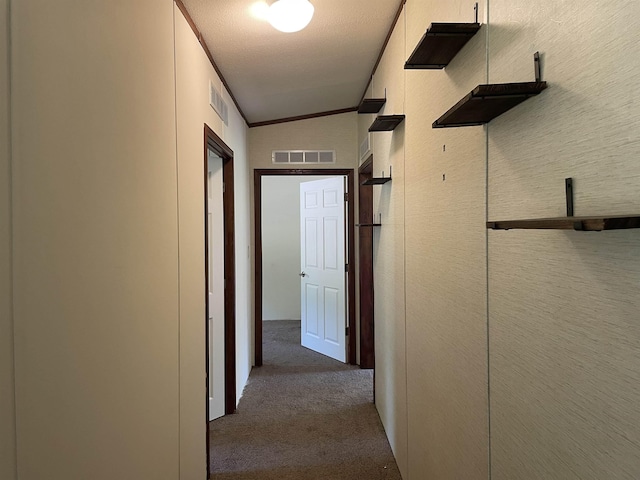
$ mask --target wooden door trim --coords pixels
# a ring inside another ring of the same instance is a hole
[[[359,294],[360,316],[360,368],[375,368],[374,308],[373,247],[373,228],[368,228],[359,228],[359,275],[360,287]],[[359,223],[371,223],[373,216],[373,186],[362,186],[363,181],[372,178],[373,156],[371,156],[359,167],[358,176]]]
[[[235,229],[234,206],[234,173],[233,150],[205,123],[204,128],[204,199],[205,291],[205,339],[206,383],[206,423],[207,479],[210,475],[209,405],[209,360],[209,323],[208,319],[209,305],[209,286],[208,271],[209,253],[208,205],[208,151],[212,150],[222,158],[223,170],[223,185],[224,268],[225,289],[224,294],[224,336],[225,362],[224,373],[225,395],[225,415],[234,413],[236,406],[236,285],[235,262]]]
[[[288,176],[325,175],[346,176],[348,188],[347,228],[347,271],[348,275],[347,286],[347,323],[349,331],[347,358],[349,364],[356,365],[356,314],[355,303],[356,299],[355,256],[355,198],[354,169],[254,169],[254,202],[255,262],[254,269],[255,279],[254,344],[254,362],[255,366],[263,365],[262,330],[263,325],[262,312],[263,300],[262,289],[263,285],[262,252],[262,214],[261,181],[263,176]]]

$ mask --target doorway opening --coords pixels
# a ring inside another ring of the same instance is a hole
[[[277,169],[259,169],[254,172],[255,251],[255,365],[260,367],[263,363],[262,335],[263,321],[263,287],[264,283],[263,268],[262,182],[263,177],[270,176],[346,176],[347,184],[347,193],[345,197],[347,202],[346,225],[346,269],[347,273],[346,298],[347,303],[346,314],[346,322],[348,330],[346,360],[351,364],[356,364],[355,289],[355,252],[354,229],[354,171],[350,169],[303,169],[299,170]]]
[[[225,313],[224,294],[225,288],[224,265],[224,201],[223,160],[217,153],[209,148],[208,155],[208,188],[206,213],[207,217],[207,284],[208,306],[207,310],[209,334],[209,395],[208,399],[209,409],[208,421],[214,420],[225,415]]]
[[[216,331],[210,327],[210,312],[213,313],[216,305],[213,299],[214,288],[218,290],[222,288],[223,292],[214,291],[223,302],[223,308],[218,310],[223,317],[220,331],[223,336],[224,360],[224,374],[220,380],[223,384],[217,386],[217,390],[223,390],[224,415],[234,413],[236,406],[236,379],[235,296],[235,241],[233,152],[221,138],[217,136],[209,126],[204,124],[204,197],[205,295],[205,390],[207,479],[210,475],[210,441],[209,428],[211,395],[216,386],[212,385],[211,349],[214,344],[211,340],[211,335]],[[215,186],[221,172],[222,206],[215,212],[211,207],[210,197],[215,201],[209,190]],[[209,251],[213,245],[222,246],[222,252]],[[222,216],[218,225],[211,224],[212,220],[216,216]],[[209,277],[216,278],[218,282],[212,282]],[[217,229],[216,241],[212,236]]]
[[[263,298],[263,326],[266,332],[268,322],[283,320],[297,321],[300,332],[300,342],[302,346],[344,363],[346,362],[346,263],[345,204],[344,198],[346,176],[269,176],[262,179],[262,212]],[[266,365],[270,359],[262,358]]]

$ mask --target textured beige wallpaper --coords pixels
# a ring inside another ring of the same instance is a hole
[[[404,242],[405,124],[401,123],[393,132],[376,132],[371,135],[374,158],[373,173],[380,177],[383,170],[387,176],[392,165],[392,181],[382,186],[368,187],[374,189],[374,212],[382,215],[382,226],[374,229],[374,264],[376,372],[376,404],[399,467],[403,475],[407,476],[407,446],[405,328]],[[380,114],[405,114],[405,99],[403,65],[405,35],[403,15],[397,24],[372,83],[371,92],[372,97],[384,97],[386,88],[387,101]],[[360,123],[370,124],[376,115],[361,115]]]
[[[376,331],[379,350],[375,399],[405,478],[530,480],[547,479],[640,479],[640,366],[637,287],[640,283],[640,238],[635,231],[598,233],[515,231],[486,233],[484,220],[564,215],[564,178],[572,176],[575,183],[575,206],[577,215],[635,213],[640,209],[640,168],[636,159],[640,144],[640,112],[637,100],[640,81],[640,48],[636,34],[640,20],[640,5],[636,2],[557,2],[549,0],[480,2],[480,17],[485,26],[444,71],[402,71],[402,64],[431,22],[471,22],[474,2],[409,0],[368,94],[390,98],[383,113],[407,113],[404,125],[392,134],[374,134],[374,172],[394,166],[393,182],[377,191],[377,208],[384,213],[376,247]],[[431,123],[479,83],[533,81],[533,52],[541,52],[543,76],[550,89],[492,121],[488,126],[432,130]],[[359,141],[363,140],[370,117],[359,120]],[[403,163],[398,161],[398,139],[402,136]],[[405,52],[398,47],[406,28]],[[397,101],[404,80],[404,99]],[[406,334],[406,371],[403,342]],[[396,421],[405,414],[409,422]]]
[[[517,231],[489,232],[489,274],[492,464],[493,480],[639,479],[640,475],[640,327],[638,323],[640,271],[640,234],[634,230],[598,233]],[[543,59],[543,78],[549,82],[548,90],[492,122],[489,128],[489,216],[494,219],[558,216],[565,215],[564,177],[574,177],[576,215],[637,213],[640,209],[640,166],[637,161],[640,144],[640,112],[637,101],[640,91],[640,45],[636,40],[640,21],[640,3],[632,1],[606,2],[492,0],[489,48],[489,74],[491,82],[524,81],[533,79],[532,54],[539,49]]]
[[[394,165],[394,181],[377,192],[377,208],[384,213],[376,247],[376,321],[379,346],[377,380],[378,407],[405,478],[488,478],[503,480],[574,479],[634,479],[640,477],[640,418],[638,297],[636,293],[640,278],[640,239],[635,231],[586,234],[571,232],[485,232],[486,209],[491,219],[555,216],[564,214],[564,177],[574,177],[577,215],[637,213],[640,172],[636,159],[640,141],[636,85],[640,84],[640,48],[636,38],[640,6],[637,2],[491,1],[490,19],[486,2],[480,3],[480,17],[486,25],[444,71],[403,71],[401,65],[431,22],[472,21],[474,2],[409,1],[368,94],[381,97],[386,86],[389,100],[383,113],[407,113],[404,125],[392,134],[374,134],[374,172]],[[533,53],[541,51],[544,78],[551,84],[548,90],[482,127],[433,130],[430,124],[478,83],[534,80]],[[403,341],[406,334],[406,386],[399,380],[404,362]],[[369,119],[359,120],[359,140],[363,140]],[[405,81],[405,98],[398,102],[398,85]],[[402,426],[392,421],[405,413],[409,421]],[[406,28],[405,52],[397,45]],[[406,287],[406,303],[397,298],[404,293],[400,283]],[[406,328],[398,313],[406,309]],[[397,439],[406,433],[405,444]]]
[[[0,0],[0,393],[0,478],[8,480],[16,480],[14,382],[13,349],[13,327],[11,289],[11,238],[12,233],[11,224],[10,152],[9,147],[10,130],[9,119],[9,97],[8,28],[8,0]]]
[[[407,345],[409,437],[409,479],[480,479],[488,478],[486,283],[486,229],[484,224],[486,199],[486,134],[482,126],[433,130],[430,124],[476,86],[486,81],[486,43],[487,29],[485,25],[444,70],[411,70],[406,72],[407,91],[406,233]],[[407,3],[407,58],[431,22],[473,22],[475,2],[467,0],[450,2],[425,1]],[[486,4],[480,1],[480,19],[485,18]]]
[[[637,479],[640,473],[638,454],[640,405],[638,387],[640,362],[637,288],[640,277],[639,238],[634,231],[598,233],[509,231],[490,233],[490,295],[492,462],[494,479]]]

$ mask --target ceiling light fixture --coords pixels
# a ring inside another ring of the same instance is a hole
[[[255,18],[260,20],[267,21],[269,10],[269,6],[266,1],[262,0],[254,3],[249,8],[251,15]]]
[[[269,7],[268,20],[271,25],[278,30],[286,33],[290,33],[299,31],[306,27],[312,19],[314,12],[314,6],[307,0],[278,0]]]

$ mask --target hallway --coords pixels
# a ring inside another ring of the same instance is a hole
[[[290,480],[319,479],[342,480],[397,480],[401,478],[372,399],[372,371],[343,364],[300,346],[300,321],[269,321],[264,323],[264,366],[253,369],[236,414],[215,420],[211,425],[211,448],[212,478],[216,480]]]

